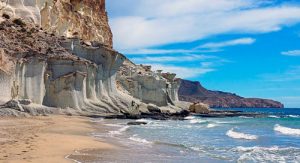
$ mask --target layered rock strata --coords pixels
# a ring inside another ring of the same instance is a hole
[[[174,103],[178,101],[178,90],[180,85],[179,81],[175,79],[176,74],[164,73],[164,74],[159,71],[155,72],[151,71],[151,66],[136,65],[128,60],[126,60],[120,69],[117,76],[119,81],[118,85],[121,90],[128,92],[132,96],[140,100],[145,103],[151,103],[160,106],[174,105]]]
[[[47,113],[52,112],[54,108],[60,108],[66,110],[74,110],[79,113],[98,115],[106,115],[110,114],[119,115],[126,115],[131,118],[144,117],[155,115],[156,118],[162,115],[180,115],[182,111],[182,107],[178,107],[174,104],[179,101],[177,97],[174,93],[177,92],[179,85],[176,81],[168,79],[151,71],[145,71],[144,67],[140,67],[132,64],[136,69],[124,69],[124,63],[129,62],[126,57],[107,46],[97,42],[90,42],[81,40],[76,38],[70,39],[63,37],[58,37],[54,34],[42,30],[35,25],[23,22],[21,19],[10,19],[3,21],[0,25],[0,45],[1,52],[0,79],[0,87],[5,89],[0,93],[0,98],[4,103],[12,99],[16,99],[1,107],[8,107],[13,105],[17,111],[24,111],[40,109]],[[139,85],[131,87],[124,82],[130,77],[123,73],[129,71],[131,75],[138,71],[143,71],[137,76],[130,79]],[[21,102],[25,99],[30,102],[25,105]]]
[[[158,118],[162,115],[175,115],[188,114],[182,110],[188,108],[188,103],[179,103],[177,94],[179,86],[179,82],[175,80],[175,74],[156,72],[152,72],[150,66],[139,66],[132,63],[123,55],[112,49],[112,34],[109,26],[104,0],[2,0],[0,4],[0,23],[0,48],[0,87],[4,89],[0,94],[1,105],[12,99],[13,100],[0,107],[11,107],[18,111],[43,112],[56,112],[57,108],[95,115],[116,115],[134,118],[139,117],[154,116]]]
[[[69,37],[71,38],[76,36],[84,40],[89,41],[96,41],[106,45],[112,48],[112,33],[108,24],[108,19],[107,14],[105,8],[105,0],[0,0],[0,15],[6,14],[11,17],[18,17],[41,26],[44,30],[53,32],[57,34],[57,35]]]

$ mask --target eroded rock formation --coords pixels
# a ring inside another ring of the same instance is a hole
[[[8,0],[0,4],[1,21],[0,26],[0,44],[0,87],[4,89],[0,93],[0,100],[1,104],[13,99],[1,108],[14,106],[15,110],[25,112],[43,113],[56,112],[57,108],[64,110],[72,110],[78,113],[97,115],[124,115],[131,118],[153,116],[157,118],[162,115],[175,115],[188,114],[183,109],[188,109],[188,103],[179,103],[177,94],[180,83],[175,79],[175,74],[156,72],[152,72],[151,67],[134,65],[123,55],[112,49],[112,35],[108,24],[104,0],[31,0],[27,1],[19,0]],[[4,114],[10,114],[9,110]],[[0,113],[5,109],[0,109]]]
[[[45,30],[53,32],[61,36],[74,37],[76,36],[84,40],[89,41],[96,41],[106,45],[112,48],[112,33],[108,24],[108,19],[107,14],[105,8],[105,0],[0,0],[0,15],[6,14],[11,17],[18,17],[22,18],[27,21],[32,22],[41,26]]]
[[[129,94],[145,103],[152,103],[158,106],[167,106],[168,104],[175,105],[175,102],[179,101],[178,98],[178,90],[180,85],[179,81],[175,79],[176,74],[165,73],[163,74],[160,72],[155,72],[151,71],[151,66],[136,65],[128,60],[126,60],[120,69],[117,76],[119,83],[119,89],[124,90]]]

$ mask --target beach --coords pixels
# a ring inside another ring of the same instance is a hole
[[[70,159],[65,158],[72,154],[76,157],[76,150],[81,150],[85,149],[94,150],[113,150],[117,148],[110,144],[99,141],[89,135],[94,129],[89,118],[83,117],[50,115],[52,116],[26,117],[23,118],[11,117],[0,118],[0,162],[10,163],[11,162],[15,163],[22,162],[41,162],[45,163],[50,162],[74,162]]]

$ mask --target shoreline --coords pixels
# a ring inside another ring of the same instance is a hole
[[[88,134],[96,130],[92,123],[87,117],[56,115],[50,115],[52,116],[38,117],[29,117],[25,118],[15,117],[8,117],[0,118],[0,162],[62,162],[60,163],[76,161],[67,157],[71,155],[76,155],[75,151],[82,150],[115,150],[118,148],[111,144],[100,141]]]

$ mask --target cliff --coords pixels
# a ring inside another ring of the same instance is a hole
[[[1,16],[0,23],[0,70],[0,87],[3,88],[0,93],[0,115],[18,114],[28,112],[33,115],[61,112],[78,114],[107,116],[112,115],[134,118],[152,116],[163,116],[187,114],[183,110],[188,108],[188,103],[179,103],[177,93],[180,84],[174,80],[175,74],[156,72],[151,71],[150,67],[136,65],[131,62],[123,55],[112,49],[112,37],[105,10],[105,2],[101,0],[53,0],[35,1],[9,0],[0,4],[0,12]]]
[[[65,36],[69,38],[78,37],[86,41],[96,41],[106,45],[112,48],[112,33],[108,24],[108,19],[107,14],[105,8],[105,0],[24,0],[6,0],[0,2],[0,14],[3,15],[3,12],[11,17],[18,17],[22,18],[26,21],[31,22],[38,25],[42,27],[45,31],[52,32],[59,36]]]
[[[181,84],[179,90],[179,99],[183,101],[194,102],[201,102],[209,105],[210,107],[215,108],[281,108],[285,107],[279,102],[271,100],[266,99],[252,98],[244,98],[232,93],[223,92],[219,91],[213,91],[205,89],[200,83],[201,82],[194,82],[186,80],[181,80]]]

